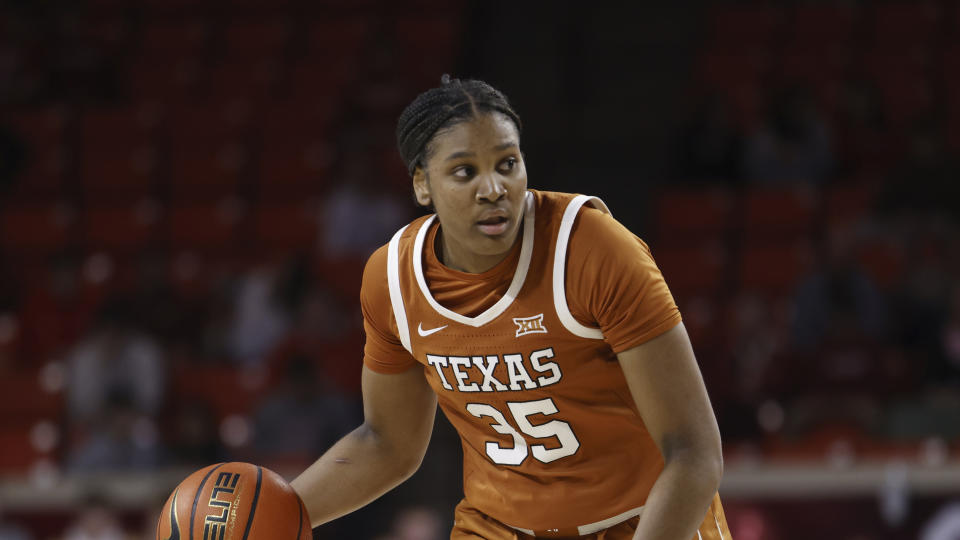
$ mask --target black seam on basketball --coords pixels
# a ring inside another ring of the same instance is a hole
[[[295,540],[299,540],[302,532],[302,524],[303,524],[302,520],[303,516],[303,506],[298,499],[298,521],[299,521],[297,534]]]
[[[262,468],[257,465],[257,482],[255,492],[252,501],[247,524],[245,530],[243,537],[243,540],[247,540],[249,534],[252,526],[261,488],[262,478]]]
[[[196,511],[201,492],[206,482],[212,474],[215,471],[225,463],[220,463],[213,467],[204,477],[196,491],[195,497],[193,503],[190,518],[190,534],[189,536],[190,540],[194,540],[194,523]]]

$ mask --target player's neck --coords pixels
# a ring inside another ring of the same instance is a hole
[[[490,255],[473,253],[456,242],[451,242],[447,236],[443,234],[442,227],[437,231],[434,248],[437,259],[448,268],[462,272],[477,274],[483,273],[493,268],[509,256],[515,245],[519,240],[522,227],[519,227],[510,248],[503,253]]]

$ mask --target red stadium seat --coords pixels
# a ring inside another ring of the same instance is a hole
[[[107,148],[85,148],[81,158],[81,175],[85,196],[90,197],[101,197],[108,196],[121,197],[127,200],[147,197],[153,194],[155,187],[155,174],[158,162],[158,148],[148,142],[139,143],[135,140],[129,140],[115,146],[112,150]]]
[[[893,48],[881,46],[876,46],[863,51],[862,57],[855,60],[855,73],[866,78],[882,81],[886,79],[905,77],[926,77],[931,67],[931,48],[922,46],[908,46]]]
[[[169,156],[170,174],[169,183],[171,196],[177,201],[202,200],[212,200],[237,194],[246,176],[251,158],[247,147],[241,140],[234,139],[197,141],[190,142],[174,140]]]
[[[0,402],[0,423],[5,425],[14,421],[32,423],[39,420],[58,421],[64,412],[64,396],[62,391],[52,392],[42,386],[40,379],[40,370],[33,369],[28,371],[16,373],[6,373],[0,379],[0,394],[3,398]]]
[[[807,270],[811,257],[809,245],[804,241],[759,247],[748,246],[741,256],[739,266],[739,276],[740,288],[760,294],[781,297],[792,293]]]
[[[138,204],[108,205],[100,204],[86,208],[83,218],[84,245],[91,251],[129,252],[141,250],[149,246],[155,241],[159,223],[159,209],[155,202],[142,201]]]
[[[230,60],[219,62],[211,67],[205,82],[204,96],[213,102],[238,101],[253,103],[263,102],[275,98],[280,88],[281,74],[281,67],[277,59],[268,58],[243,60],[234,58]]]
[[[261,204],[252,212],[253,238],[254,243],[259,246],[259,252],[275,252],[286,253],[300,251],[312,251],[316,248],[319,223],[315,204],[308,202],[293,202],[295,203]]]
[[[287,138],[265,140],[262,147],[257,185],[257,194],[264,199],[296,199],[321,193],[326,186],[328,171],[333,162],[333,147],[327,140],[320,138]]]
[[[236,245],[238,238],[238,225],[243,216],[244,209],[237,201],[225,200],[216,203],[200,203],[176,205],[169,209],[168,228],[168,243],[171,250],[193,250],[224,253],[231,251]]]
[[[165,61],[174,61],[202,55],[209,41],[209,28],[202,19],[174,19],[148,18],[141,34],[141,39],[138,56],[158,62]]]
[[[68,246],[73,242],[75,230],[72,226],[75,216],[75,210],[68,205],[57,203],[38,203],[0,209],[0,248],[9,252],[38,255],[50,254]]]
[[[857,257],[858,261],[877,286],[887,289],[897,284],[903,275],[906,265],[905,255],[900,245],[890,241],[876,240],[859,247]]]
[[[34,448],[31,439],[29,426],[25,426],[18,423],[14,425],[1,425],[0,430],[0,448],[4,448],[0,455],[0,472],[16,474],[23,474],[36,461],[43,456]]]
[[[806,189],[756,189],[747,193],[744,199],[742,221],[747,244],[768,243],[779,243],[783,241],[809,237],[813,230],[818,209],[816,193]]]
[[[307,22],[303,51],[305,56],[310,59],[315,60],[338,56],[354,62],[360,57],[364,50],[371,32],[371,21],[364,17],[346,17],[342,16],[335,18],[326,17],[322,19]]]
[[[657,196],[654,208],[655,221],[658,237],[661,241],[673,243],[679,240],[688,239],[698,241],[708,238],[720,239],[730,227],[733,205],[733,197],[731,193],[721,190],[689,190],[667,191]]]
[[[219,421],[230,415],[247,415],[251,413],[258,400],[266,390],[265,386],[254,377],[231,365],[191,365],[181,367],[174,375],[173,388],[172,392],[176,399],[197,399],[210,405]]]
[[[39,422],[51,422],[54,427],[58,425],[64,412],[64,397],[62,391],[49,392],[41,386],[37,369],[24,372],[5,374],[0,380],[0,393],[3,397],[0,401],[0,449],[0,471],[23,473],[38,459],[49,456],[49,452],[57,447],[56,433],[52,434],[54,438],[46,443],[53,444],[53,448],[38,447],[33,430]]]
[[[155,128],[158,116],[154,108],[146,107],[85,111],[80,120],[80,178],[87,196],[122,195],[128,199],[145,197],[151,194],[154,187],[158,150],[155,144]]]
[[[174,147],[183,146],[187,147],[208,144],[212,141],[235,140],[246,139],[253,128],[255,119],[253,109],[249,104],[242,101],[220,100],[216,102],[199,104],[195,103],[185,104],[169,107],[163,128],[164,136],[170,146]]]
[[[416,84],[433,86],[438,83],[438,73],[452,72],[459,52],[458,23],[454,17],[401,16],[395,21],[393,30],[400,56],[399,63],[405,67],[405,75]]]
[[[727,281],[726,267],[727,261],[726,253],[721,244],[706,244],[698,247],[686,248],[658,248],[653,251],[653,255],[675,297],[685,299],[689,297],[706,295],[711,296],[719,293]]]
[[[130,98],[137,100],[146,100],[164,103],[181,103],[196,100],[203,72],[202,65],[196,57],[191,56],[175,60],[161,62],[155,61],[147,57],[138,57],[132,60],[130,67],[129,86]]]
[[[287,103],[267,107],[263,109],[258,126],[261,131],[263,141],[275,141],[311,139],[326,139],[330,133],[330,126],[334,119],[336,104],[324,101],[318,102],[305,101],[297,103]]]
[[[285,53],[290,39],[292,26],[291,21],[281,18],[252,18],[234,19],[227,22],[222,31],[217,52],[220,59],[236,62],[249,61],[255,59],[279,60]]]
[[[325,284],[326,288],[338,296],[340,300],[351,305],[355,305],[359,298],[360,286],[364,268],[366,264],[366,257],[358,256],[345,256],[334,259],[317,259],[315,266],[315,278]]]
[[[901,2],[879,3],[874,8],[874,14],[872,36],[874,43],[898,46],[909,43],[928,43],[935,40],[939,37],[942,24],[942,14],[938,3],[929,1],[919,2]]]
[[[876,194],[874,187],[865,183],[860,185],[845,185],[829,187],[825,190],[824,196],[825,216],[828,224],[848,224],[861,222],[867,219],[872,209]]]
[[[351,83],[356,80],[359,70],[357,60],[348,58],[334,54],[321,60],[308,60],[295,63],[290,70],[286,79],[281,81],[281,96],[292,102],[305,103],[324,101],[330,103],[339,103]]]
[[[944,82],[944,93],[945,103],[949,117],[948,122],[955,125],[960,123],[960,72],[957,68],[960,63],[960,43],[950,47],[946,47],[943,52],[942,60],[938,71],[935,76]]]
[[[934,90],[926,79],[918,77],[909,77],[903,78],[897,77],[888,79],[880,82],[880,89],[884,105],[884,111],[888,120],[894,126],[907,126],[919,117],[932,112],[934,105]]]

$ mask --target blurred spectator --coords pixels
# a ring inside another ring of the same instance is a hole
[[[163,342],[168,351],[199,351],[202,347],[203,330],[212,301],[206,297],[196,298],[187,298],[174,288],[167,270],[168,262],[164,254],[151,252],[141,256],[137,262],[137,271],[132,293],[132,310],[145,331]]]
[[[344,151],[343,168],[339,182],[323,203],[321,214],[322,225],[323,251],[327,257],[354,256],[366,257],[386,242],[411,215],[411,206],[407,200],[397,196],[390,190],[385,190],[375,171],[375,161],[366,153],[369,149],[358,143],[356,149]]]
[[[756,400],[761,398],[769,389],[775,366],[772,361],[786,346],[788,323],[780,310],[776,309],[775,302],[755,294],[743,293],[737,297],[733,303],[734,312],[730,322],[733,327],[730,331],[732,338],[730,348],[736,360],[737,372],[738,395],[743,398]]]
[[[363,345],[362,338],[355,340],[361,315],[353,313],[353,305],[346,307],[326,288],[321,286],[323,281],[317,279],[301,304],[290,332],[280,341],[270,354],[269,367],[275,375],[285,373],[288,366],[298,357],[312,358],[322,373],[322,378],[327,379],[344,392],[353,390],[352,385],[359,371],[359,362],[344,361],[340,353],[346,350],[353,354],[350,358],[358,358]]]
[[[83,507],[74,522],[69,525],[62,540],[124,540],[126,536],[117,517],[105,501],[98,496],[90,496],[85,502]]]
[[[950,359],[947,339],[951,328],[951,320],[956,318],[956,309],[952,304],[952,289],[956,288],[948,259],[949,254],[939,246],[937,241],[930,241],[935,233],[929,230],[919,231],[907,235],[909,265],[906,274],[895,295],[898,317],[896,338],[910,360],[919,366],[923,366],[925,379],[932,384],[942,384],[957,376],[956,364]]]
[[[955,502],[946,505],[938,511],[924,527],[919,537],[919,540],[955,540],[960,537],[960,502]]]
[[[948,380],[954,382],[960,381],[960,281],[954,284],[954,289],[952,293],[945,324],[943,324],[940,332],[943,364],[937,375],[939,380]]]
[[[313,359],[306,357],[294,357],[287,367],[282,381],[261,403],[254,415],[254,447],[263,460],[302,461],[303,466],[307,465],[341,437],[357,425],[360,420],[347,399],[319,377]]]
[[[760,184],[772,185],[803,182],[822,183],[832,171],[833,155],[829,130],[813,99],[807,91],[799,86],[777,93],[772,100],[770,109],[763,125],[747,138],[744,150],[744,167],[747,180]]]
[[[32,540],[33,536],[25,529],[18,524],[5,519],[3,515],[3,508],[0,506],[0,540]]]
[[[886,319],[884,301],[879,291],[856,261],[856,240],[854,230],[844,227],[829,230],[827,241],[822,251],[820,264],[801,282],[795,297],[796,310],[793,335],[795,346],[804,351],[815,350],[829,344],[849,344],[874,342],[880,338]]]
[[[85,429],[74,432],[67,457],[68,468],[74,472],[85,471],[102,471],[146,469],[154,468],[161,463],[162,451],[157,428],[152,419],[139,412],[127,393],[116,389],[111,391],[104,408]]]
[[[267,352],[284,336],[291,324],[290,316],[276,301],[276,292],[280,283],[280,273],[275,267],[264,265],[252,269],[241,278],[235,297],[233,319],[227,334],[227,350],[232,359],[244,365],[259,364]]]
[[[740,162],[742,151],[742,136],[734,122],[729,101],[721,94],[713,94],[702,101],[681,136],[678,172],[682,179],[688,181],[717,180],[731,183],[741,177]]]
[[[107,409],[110,396],[122,395],[134,412],[147,415],[155,414],[162,403],[166,376],[166,367],[163,352],[153,338],[135,329],[132,323],[133,315],[123,301],[111,300],[104,305],[96,325],[90,334],[74,347],[68,358],[68,368],[67,397],[71,418],[84,423],[96,419]]]

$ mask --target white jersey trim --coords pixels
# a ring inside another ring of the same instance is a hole
[[[603,335],[600,329],[588,327],[582,324],[574,318],[569,309],[565,289],[565,273],[566,255],[571,232],[579,211],[583,205],[589,203],[596,208],[608,214],[612,214],[603,201],[598,198],[585,195],[577,195],[568,205],[563,215],[555,248],[555,255],[553,271],[553,292],[555,308],[560,321],[567,330],[580,337],[594,339],[603,339]]]
[[[501,299],[492,306],[480,314],[474,317],[466,317],[444,307],[437,302],[430,292],[423,273],[422,262],[423,246],[426,234],[437,215],[430,216],[419,229],[415,241],[413,253],[413,261],[414,273],[421,292],[434,310],[445,317],[459,323],[474,327],[479,327],[491,321],[503,313],[518,295],[524,283],[531,261],[534,241],[535,209],[533,195],[527,191],[524,202],[524,218],[522,243],[520,255],[513,279],[507,291]]]
[[[715,512],[714,511],[713,515],[718,532],[720,540],[724,540],[724,537],[723,532]]]
[[[398,330],[399,338],[404,348],[413,355],[413,353],[410,342],[410,334],[399,279],[399,241],[405,229],[410,225],[406,225],[398,231],[392,238],[388,246],[387,269],[387,276],[391,303]]]
[[[641,515],[644,507],[642,506],[627,511],[613,517],[590,524],[578,527],[578,535],[583,536],[593,534],[623,522],[634,517]]]
[[[644,506],[640,506],[626,511],[615,516],[586,525],[577,526],[578,536],[590,535],[609,528],[642,514]],[[531,536],[535,536],[535,531],[510,525],[509,526],[518,531]]]

